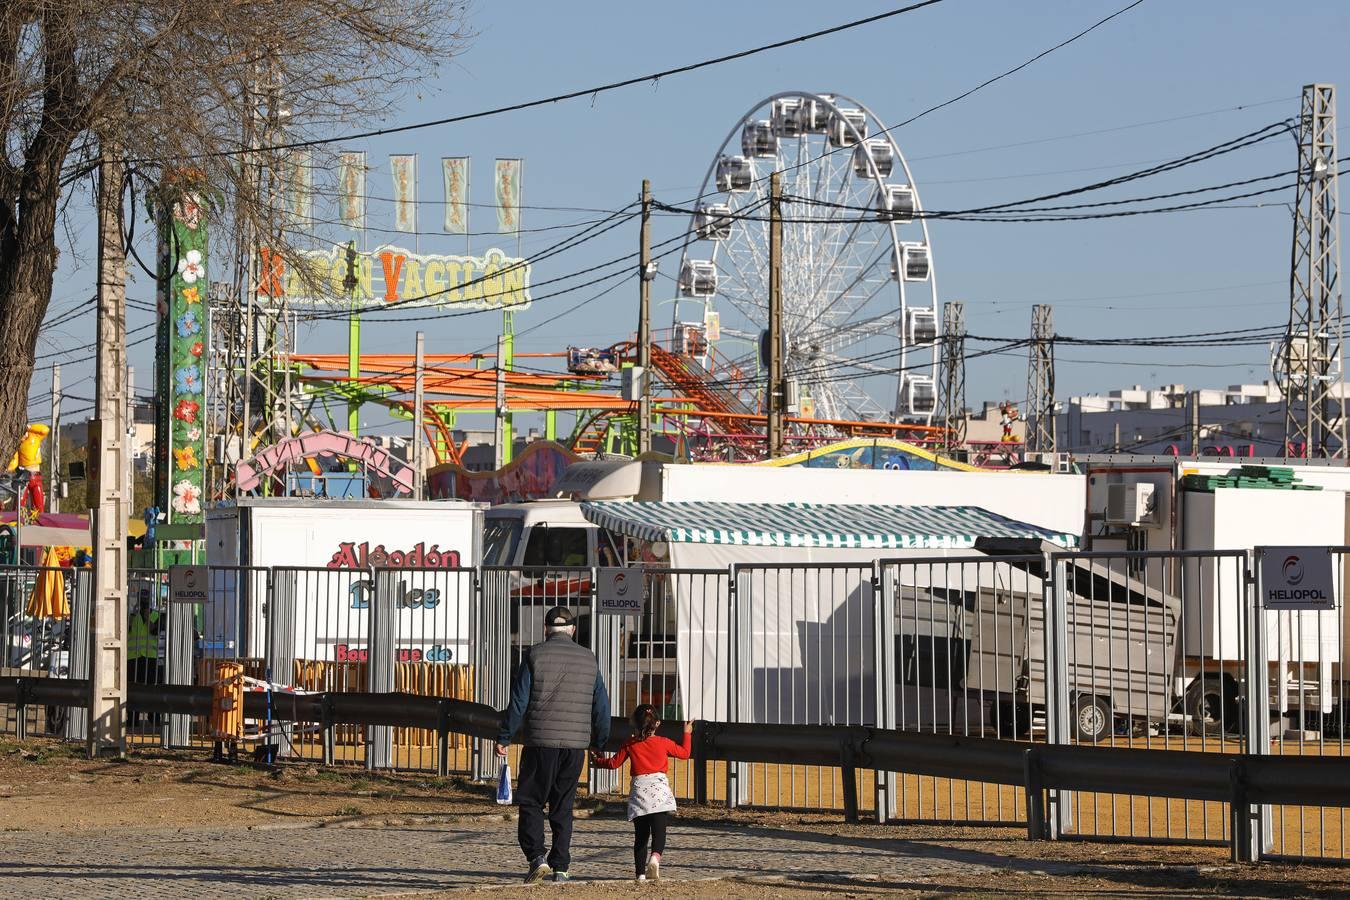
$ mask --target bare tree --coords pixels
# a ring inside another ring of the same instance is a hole
[[[131,177],[151,186],[169,183],[189,186],[236,235],[272,235],[269,243],[285,252],[287,240],[276,183],[283,151],[268,148],[324,135],[336,127],[377,122],[466,43],[462,0],[0,0],[0,232],[0,448],[13,446],[23,432],[36,341],[51,298],[58,253],[56,234],[65,201],[97,159],[100,141],[121,148]]]

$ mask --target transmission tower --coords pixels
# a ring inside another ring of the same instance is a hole
[[[1284,382],[1286,454],[1337,457],[1346,457],[1345,403],[1338,385],[1330,383],[1342,377],[1342,305],[1339,272],[1338,170],[1336,149],[1335,87],[1325,83],[1304,86],[1298,128],[1298,163],[1292,251],[1290,310],[1289,323],[1277,364],[1277,379]]]
[[[965,329],[963,304],[958,301],[947,301],[943,308],[941,378],[938,410],[944,429],[944,448],[948,456],[952,456],[958,449],[964,447],[966,434],[965,393]]]
[[[1035,305],[1033,308],[1027,379],[1026,451],[1034,453],[1054,453],[1056,448],[1055,421],[1055,388],[1053,347],[1054,335],[1051,305]]]
[[[248,154],[242,168],[252,198],[270,198],[251,214],[236,211],[236,245],[232,281],[213,282],[208,293],[210,346],[207,362],[207,496],[214,500],[233,495],[233,464],[292,434],[295,392],[289,359],[294,347],[295,319],[281,284],[284,269],[276,250],[283,227],[281,204],[284,189],[282,171],[274,155],[262,150]],[[289,115],[271,66],[260,63],[250,88],[251,111],[242,143],[251,148],[267,147],[285,141],[281,125]]]

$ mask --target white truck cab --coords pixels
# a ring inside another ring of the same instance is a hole
[[[490,508],[486,513],[483,560],[485,565],[539,568],[586,567],[616,563],[603,561],[599,545],[601,538],[599,529],[583,517],[579,503],[568,500],[540,500],[526,503],[500,505]]]

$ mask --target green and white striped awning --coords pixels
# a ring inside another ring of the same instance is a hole
[[[1050,531],[972,506],[898,506],[853,504],[669,502],[583,502],[581,511],[587,520],[613,532],[646,541],[776,547],[883,549],[970,549],[979,538],[1010,538],[1043,540],[1069,549],[1077,545],[1077,536]]]

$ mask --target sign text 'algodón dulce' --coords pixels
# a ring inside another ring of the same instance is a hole
[[[406,568],[411,569],[431,568],[452,569],[460,566],[460,553],[455,550],[441,550],[438,544],[433,544],[428,549],[422,541],[409,550],[387,550],[384,544],[377,544],[372,548],[368,542],[342,542],[327,564],[328,569]]]

